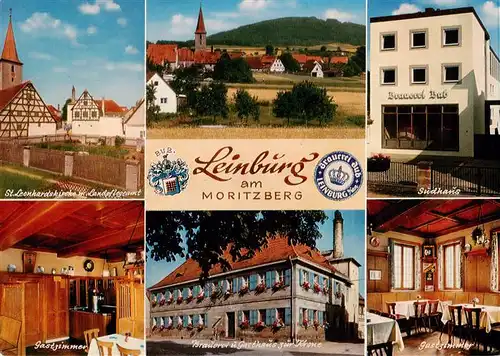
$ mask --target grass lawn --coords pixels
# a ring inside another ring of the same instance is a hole
[[[50,149],[54,150],[69,151],[83,151],[87,152],[92,155],[99,155],[123,159],[129,155],[129,150],[126,148],[113,146],[91,145],[84,145],[73,143],[67,142],[62,143],[45,143],[35,144],[36,147]]]
[[[320,78],[303,75],[291,74],[285,73],[281,74],[254,72],[253,76],[256,82],[251,84],[241,84],[237,83],[233,84],[228,84],[228,86],[254,88],[283,89],[291,88],[294,84],[305,81],[313,82],[319,86],[334,90],[342,90],[365,91],[366,81],[358,77],[330,77]]]
[[[12,188],[15,192],[20,189],[27,191],[35,190],[38,191],[45,191],[54,187],[54,183],[49,180],[53,179],[57,176],[42,172],[38,172],[20,167],[13,167],[1,165],[0,168],[0,197],[4,198],[7,190]],[[12,170],[18,171],[16,173]]]

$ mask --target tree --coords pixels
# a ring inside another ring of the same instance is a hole
[[[327,47],[323,45],[323,47],[322,45],[320,51],[322,52],[326,52],[327,48]]]
[[[202,86],[201,90],[196,93],[196,100],[195,109],[198,116],[212,116],[214,124],[218,115],[224,118],[228,117],[229,110],[227,102],[227,88],[224,83],[218,82],[213,82],[206,86]]]
[[[153,123],[157,121],[158,121],[159,116],[160,108],[156,103],[156,88],[153,83],[151,83],[147,85],[146,90],[146,110],[147,108],[146,117],[147,125],[149,126]]]
[[[279,236],[286,236],[290,245],[304,244],[312,248],[316,248],[316,241],[322,236],[319,227],[327,218],[323,211],[305,211],[291,210],[287,211],[184,211],[177,212],[167,211],[147,211],[147,223],[146,238],[148,253],[154,261],[165,260],[169,262],[174,261],[178,258],[190,258],[197,261],[202,271],[200,277],[202,284],[206,280],[211,269],[216,266],[220,266],[224,272],[230,270],[230,263],[253,257],[256,252],[267,246],[267,239],[273,239]],[[230,262],[223,255],[226,250],[230,251]]]
[[[174,79],[171,83],[171,87],[178,95],[181,94],[186,95],[187,108],[194,108],[196,101],[196,93],[199,86],[201,75],[201,69],[197,66],[194,65],[186,68],[179,68],[174,71]]]
[[[148,55],[146,61],[147,71],[150,72],[157,72],[161,77],[166,70],[166,66],[164,65],[158,64],[153,61]]]
[[[234,94],[234,98],[235,104],[239,119],[247,122],[250,117],[255,121],[258,121],[260,117],[260,107],[258,103],[258,99],[254,96],[253,98],[245,89],[238,89],[238,91]]]
[[[279,58],[285,67],[286,71],[294,73],[300,71],[300,65],[296,59],[294,58],[290,52],[284,52],[286,53],[282,53],[282,54]]]
[[[274,47],[272,45],[268,44],[269,45],[266,45],[265,49],[266,55],[274,55]]]
[[[231,59],[229,55],[226,53],[221,56],[214,68],[213,75],[213,79],[215,80],[234,83],[250,83],[254,81],[253,75],[251,69],[246,60],[239,58]]]
[[[333,101],[331,97],[329,97],[325,88],[321,88],[313,83],[305,81],[294,85],[291,91],[283,92],[278,93],[277,97],[273,102],[273,112],[276,117],[287,118],[289,123],[291,118],[296,118],[305,121],[306,126],[310,120],[317,119],[322,124],[333,120],[337,106]]]
[[[62,121],[65,122],[67,121],[67,107],[70,102],[71,104],[72,99],[71,98],[67,98],[69,99],[66,99],[65,104],[63,106],[61,114]]]

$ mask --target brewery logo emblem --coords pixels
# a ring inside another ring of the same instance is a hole
[[[360,163],[354,156],[349,153],[341,151],[336,151],[324,156],[318,163],[315,169],[314,176],[315,184],[322,195],[329,199],[338,201],[345,200],[349,198],[359,191],[363,179],[363,175]]]
[[[170,196],[178,194],[185,190],[188,184],[189,176],[189,168],[186,162],[179,158],[171,158],[175,156],[175,151],[171,148],[167,148],[156,151],[155,153],[161,160],[156,163],[151,164],[147,178],[150,186],[154,188],[156,194],[166,196]]]

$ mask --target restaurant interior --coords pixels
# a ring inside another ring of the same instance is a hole
[[[70,355],[144,355],[144,207],[142,201],[0,201],[0,355],[27,355],[47,354]]]
[[[466,199],[447,200],[443,199],[411,200],[368,200],[367,205],[367,333],[368,354],[373,355],[458,354],[465,355],[488,354],[500,354],[500,321],[499,266],[500,200]]]

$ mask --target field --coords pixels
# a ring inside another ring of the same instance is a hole
[[[172,139],[265,139],[363,139],[365,136],[363,128],[346,126],[331,126],[322,128],[290,127],[275,128],[263,127],[235,127],[215,128],[193,127],[185,127],[167,128],[160,126],[155,126],[147,131],[148,139],[163,139],[167,138]]]
[[[320,50],[322,46],[326,46],[328,50],[335,51],[340,47],[342,51],[353,53],[356,52],[357,46],[349,44],[341,43],[326,43],[324,44],[319,44],[312,46],[292,46],[295,51],[297,51],[300,49],[308,48],[310,50]],[[265,48],[261,46],[260,47],[250,46],[241,46],[219,45],[213,45],[214,49],[218,48],[222,50],[225,49],[229,52],[235,51],[236,52],[244,52],[248,54],[252,54],[257,52],[260,55],[265,54]],[[286,46],[275,45],[278,49],[286,49]]]

